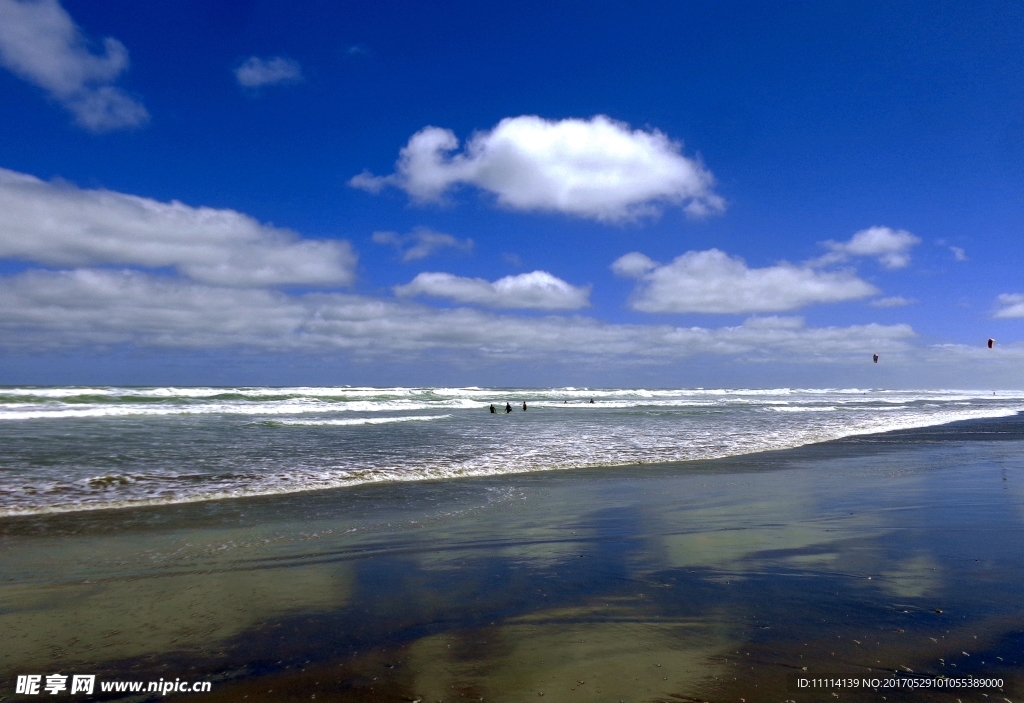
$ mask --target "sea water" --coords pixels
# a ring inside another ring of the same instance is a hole
[[[959,420],[1013,415],[1024,408],[1024,392],[960,391],[894,391],[851,389],[545,389],[312,387],[290,388],[225,388],[7,387],[0,390],[0,516],[178,503],[335,488],[375,482],[436,480],[589,467],[635,465],[723,457],[798,446],[856,435],[936,425]]]

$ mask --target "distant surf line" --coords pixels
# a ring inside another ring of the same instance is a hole
[[[322,420],[305,419],[297,420],[267,420],[263,424],[275,426],[350,426],[384,424],[403,422],[426,421],[450,418],[450,414],[422,416],[405,416],[378,418],[357,418]]]

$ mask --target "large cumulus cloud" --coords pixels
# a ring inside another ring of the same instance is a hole
[[[430,126],[414,134],[400,153],[395,173],[381,177],[365,172],[351,179],[351,185],[376,193],[387,185],[401,188],[417,201],[437,201],[455,185],[473,185],[494,195],[502,206],[517,210],[554,212],[605,221],[620,221],[654,213],[664,204],[681,205],[691,215],[704,215],[724,209],[724,200],[713,191],[714,177],[698,160],[681,154],[682,145],[658,131],[632,130],[628,125],[600,115],[589,119],[547,120],[537,116],[507,117],[492,129],[474,134],[459,152],[459,140],[451,130]]]

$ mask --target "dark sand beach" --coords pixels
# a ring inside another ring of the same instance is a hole
[[[17,674],[96,674],[99,680],[210,680],[212,692],[171,694],[170,698],[215,701],[734,701],[835,700],[831,693],[792,690],[792,675],[921,673],[1004,677],[1005,692],[841,690],[841,700],[1016,701],[1024,644],[1024,419],[1018,416],[851,438],[795,449],[716,460],[385,485],[191,504],[0,519],[0,700],[30,700],[13,692]]]

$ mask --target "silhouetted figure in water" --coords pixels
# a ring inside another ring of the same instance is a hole
[[[522,404],[522,409],[524,412],[527,411],[527,404],[525,400],[524,400]]]
[[[494,404],[490,404],[490,413],[495,415],[496,411]]]
[[[510,413],[512,412],[512,408],[509,402],[507,402],[506,405],[505,411],[506,413]]]
[[[592,404],[594,404],[594,400],[592,399],[590,399],[589,403]]]

